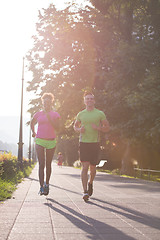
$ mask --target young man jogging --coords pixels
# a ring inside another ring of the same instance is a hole
[[[104,113],[104,112],[101,111],[95,108],[95,100],[94,96],[92,92],[85,92],[84,97],[84,103],[86,107],[86,108],[77,114],[76,120],[74,124],[74,129],[75,131],[80,133],[79,142],[80,140],[80,160],[82,164],[81,179],[84,192],[83,197],[84,201],[87,201],[92,194],[93,194],[93,181],[95,177],[96,173],[96,166],[98,161],[100,149],[100,131],[104,132],[108,132],[109,130],[109,124]],[[88,170],[90,166],[90,177],[88,182]]]

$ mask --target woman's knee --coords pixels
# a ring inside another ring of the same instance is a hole
[[[41,159],[38,160],[39,164],[39,168],[43,168],[44,170],[45,166],[45,161]]]
[[[39,164],[39,169],[43,169],[44,171],[45,165],[43,164]]]
[[[51,163],[49,162],[50,163],[46,163],[46,170],[51,170]]]

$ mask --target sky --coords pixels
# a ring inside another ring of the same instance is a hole
[[[1,33],[0,42],[0,116],[20,116],[21,100],[22,78],[22,74],[23,58],[32,46],[32,35],[34,35],[36,27],[36,23],[38,19],[38,10],[48,7],[50,3],[54,3],[58,8],[64,8],[64,3],[69,1],[61,0],[8,0],[6,1],[1,1],[0,6],[0,29]],[[24,67],[24,77],[23,108],[23,115],[28,117],[27,110],[29,101],[34,95],[26,92],[27,82],[31,80],[32,74],[28,72],[28,70]],[[84,0],[82,0],[76,0],[80,2]],[[25,58],[24,60],[24,66],[25,64]]]
[[[69,2],[76,2],[83,5],[86,0],[20,0],[8,0],[6,1],[1,1],[0,4],[0,141],[4,142],[17,144],[19,140],[19,129],[21,106],[22,75],[23,59],[28,51],[32,48],[33,44],[32,40],[32,36],[36,33],[36,23],[38,20],[38,10],[41,10],[43,8],[48,8],[51,3],[54,3],[57,8],[61,9],[65,7],[64,3]],[[24,77],[23,100],[23,142],[28,145],[29,134],[30,128],[26,124],[27,121],[30,120],[30,116],[27,112],[29,101],[31,99],[35,97],[31,92],[29,94],[26,90],[27,82],[32,80],[32,74],[24,67]],[[24,60],[24,65],[25,67],[25,58]]]

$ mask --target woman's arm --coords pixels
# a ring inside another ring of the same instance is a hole
[[[32,118],[31,123],[30,124],[32,133],[32,137],[35,137],[36,135],[34,128],[34,127],[37,122],[35,118]]]

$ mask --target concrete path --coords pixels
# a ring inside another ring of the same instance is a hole
[[[80,170],[69,167],[64,167],[60,168],[53,163],[53,171],[50,183],[50,192],[48,196],[38,196],[39,189],[38,174],[38,166],[35,167],[30,177],[26,179],[19,185],[17,190],[13,193],[13,198],[0,204],[0,240],[74,240],[138,240],[144,240],[149,239],[156,240],[160,240],[160,184],[151,182],[108,175],[105,173],[97,173],[96,179],[94,185],[94,193],[87,204],[82,199],[82,191],[80,179]]]

